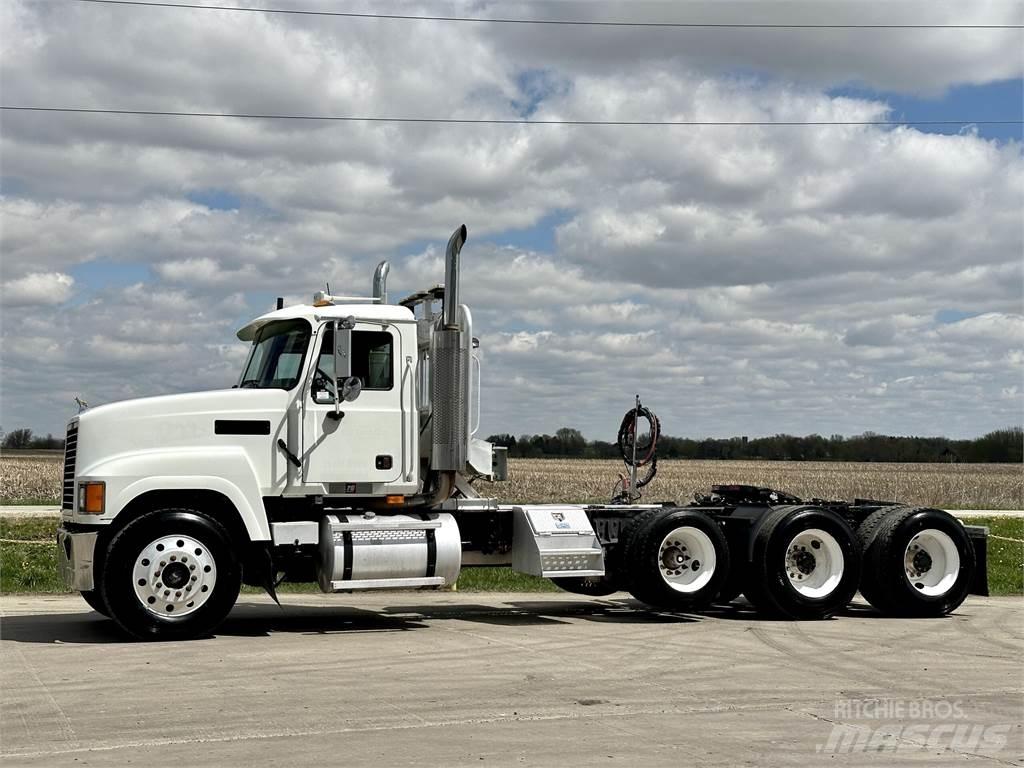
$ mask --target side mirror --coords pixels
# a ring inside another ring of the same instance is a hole
[[[347,402],[351,402],[358,398],[361,392],[362,386],[362,381],[357,377],[350,376],[341,382],[341,400]]]
[[[351,376],[352,330],[355,324],[354,318],[348,317],[343,319],[335,321],[334,338],[334,377],[336,383]]]

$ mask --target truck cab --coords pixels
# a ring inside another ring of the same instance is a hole
[[[279,571],[322,563],[320,524],[330,510],[371,515],[438,546],[437,530],[405,524],[431,514],[459,540],[454,520],[437,511],[450,498],[473,499],[473,478],[504,479],[503,451],[474,436],[479,424],[479,356],[469,308],[457,303],[458,260],[467,232],[460,226],[448,243],[445,287],[437,285],[391,305],[387,296],[388,262],[378,265],[369,296],[337,296],[317,292],[309,304],[277,308],[247,323],[236,335],[250,347],[236,384],[228,389],[137,399],[99,406],[80,413],[68,426],[59,550],[66,582],[128,628],[138,616],[118,619],[123,601],[162,620],[182,623],[187,615],[202,614],[207,602],[195,599],[188,582],[168,585],[149,569],[157,552],[174,550],[174,564],[198,549],[209,554],[218,547],[200,542],[221,540],[222,558],[237,563],[218,577],[271,586]],[[125,558],[134,560],[135,601],[108,585]],[[125,555],[118,551],[128,535],[154,536]],[[324,584],[352,574],[352,554],[339,574],[311,574]],[[431,574],[429,586],[443,586],[450,581]],[[155,534],[169,529],[167,542]],[[180,516],[183,525],[166,524]]]

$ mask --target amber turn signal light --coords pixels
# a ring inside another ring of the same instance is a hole
[[[86,514],[101,515],[104,513],[105,491],[105,482],[83,482],[79,484],[79,512]]]

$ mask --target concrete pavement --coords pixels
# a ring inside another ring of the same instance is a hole
[[[352,595],[283,595],[283,610],[261,597],[245,595],[216,637],[198,641],[151,644],[124,642],[111,622],[90,611],[78,597],[0,596],[0,752],[4,766],[117,765],[378,765],[387,766],[586,765],[937,765],[975,760],[981,765],[1014,765],[1024,758],[1022,668],[1024,605],[1019,598],[970,598],[955,616],[934,620],[885,619],[860,604],[834,620],[796,623],[761,620],[742,608],[725,608],[700,616],[653,613],[622,595],[598,600],[558,595],[405,592]]]

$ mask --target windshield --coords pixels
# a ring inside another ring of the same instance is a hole
[[[304,320],[273,321],[260,328],[254,339],[253,346],[241,380],[238,386],[244,388],[271,388],[292,389],[298,382],[302,372],[304,358],[310,335],[310,325]]]

